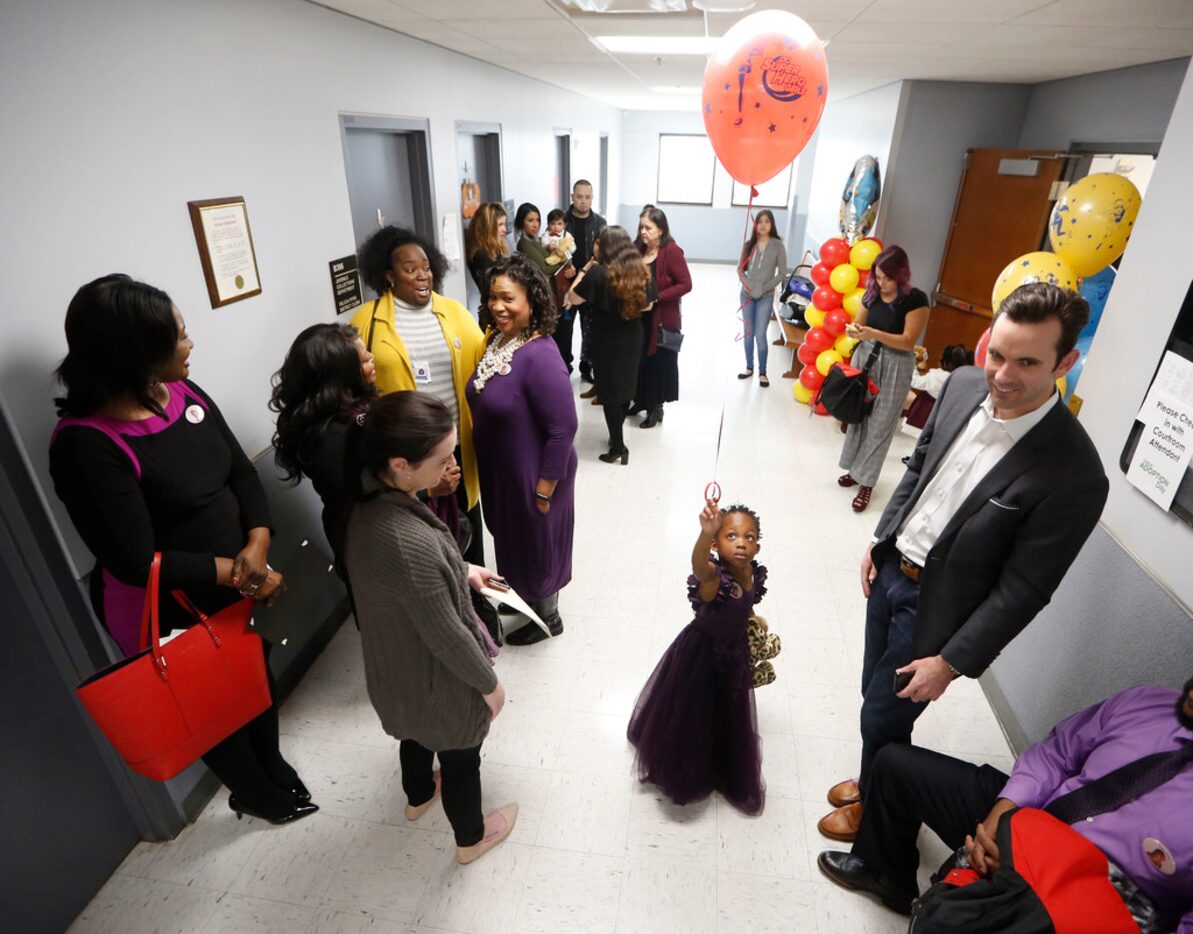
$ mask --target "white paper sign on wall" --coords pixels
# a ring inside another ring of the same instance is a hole
[[[1168,512],[1193,454],[1193,362],[1169,350],[1165,355],[1137,418],[1145,426],[1126,475],[1128,481]]]

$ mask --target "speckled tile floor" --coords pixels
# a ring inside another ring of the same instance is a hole
[[[366,698],[357,632],[346,624],[282,709],[283,748],[313,792],[321,812],[293,827],[275,828],[251,819],[236,821],[222,792],[175,841],[138,846],[74,924],[73,932],[290,932],[402,934],[637,934],[903,931],[906,921],[878,905],[826,883],[815,868],[816,853],[835,845],[816,834],[828,786],[855,771],[858,756],[857,717],[864,603],[857,581],[857,561],[912,443],[897,434],[869,513],[856,517],[835,481],[841,436],[835,424],[792,402],[788,350],[772,347],[769,390],[733,377],[743,366],[741,343],[734,343],[735,276],[729,267],[693,266],[695,289],[685,301],[685,345],[681,358],[682,401],[668,408],[663,426],[646,432],[627,421],[630,466],[605,465],[595,458],[608,447],[601,411],[581,400],[574,579],[561,598],[566,633],[550,643],[504,650],[497,664],[509,699],[484,748],[485,804],[521,803],[520,820],[511,840],[469,868],[455,865],[449,828],[439,807],[414,826],[403,819],[396,743],[383,733]],[[761,817],[746,819],[717,799],[679,810],[634,781],[624,730],[635,696],[665,646],[689,619],[684,584],[705,483],[712,478],[723,401],[724,431],[717,476],[727,501],[745,501],[761,514],[771,590],[760,608],[783,639],[777,682],[756,695],[769,800]],[[1009,769],[1010,751],[976,682],[960,681],[920,721],[915,734],[919,743]],[[924,834],[925,865],[939,864],[944,846]]]

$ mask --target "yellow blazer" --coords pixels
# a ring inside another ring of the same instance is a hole
[[[465,387],[485,349],[484,337],[477,322],[464,306],[456,301],[432,292],[432,312],[437,316],[451,356],[453,377],[460,419],[459,442],[462,458],[462,473],[470,509],[479,500],[479,482],[472,436],[472,422],[470,409],[465,398]],[[377,387],[381,393],[416,389],[412,365],[407,349],[394,327],[394,305],[392,293],[387,291],[378,302],[365,302],[352,318],[351,323],[368,345],[372,325],[371,351],[375,359]]]

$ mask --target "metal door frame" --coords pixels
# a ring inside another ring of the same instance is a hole
[[[348,130],[375,130],[407,135],[410,170],[412,175],[412,193],[416,232],[435,243],[442,249],[441,237],[436,220],[438,216],[431,155],[430,121],[426,118],[396,117],[340,112],[338,118],[345,169],[346,191],[350,204],[353,172],[348,143]],[[425,186],[419,183],[425,178]]]

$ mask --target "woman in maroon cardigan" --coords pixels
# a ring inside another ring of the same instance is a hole
[[[640,364],[636,400],[630,414],[644,410],[648,414],[640,424],[642,428],[651,428],[663,421],[663,404],[679,399],[678,351],[664,349],[659,342],[661,328],[676,332],[681,332],[681,297],[692,290],[691,278],[683,251],[671,237],[666,216],[662,210],[649,205],[641,214],[637,244],[650,273],[658,296],[644,329],[643,356]]]

